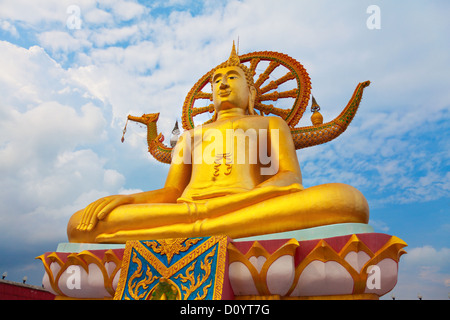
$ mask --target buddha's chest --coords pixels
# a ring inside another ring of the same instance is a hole
[[[214,123],[214,126],[210,126],[200,127],[194,130],[192,142],[194,152],[200,153],[204,156],[210,157],[211,162],[223,161],[227,162],[235,162],[243,156],[248,157],[255,153],[257,153],[261,144],[267,144],[268,135],[266,126],[256,121],[252,121],[252,119],[246,118],[233,121],[220,122]]]

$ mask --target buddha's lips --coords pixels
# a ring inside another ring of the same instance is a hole
[[[225,97],[229,95],[230,95],[231,91],[232,90],[227,90],[225,91],[220,91],[219,94],[220,97]]]

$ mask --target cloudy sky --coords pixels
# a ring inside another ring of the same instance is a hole
[[[371,80],[357,115],[346,132],[331,143],[298,151],[305,187],[330,182],[340,182],[354,185],[367,197],[371,210],[370,224],[379,232],[396,235],[408,243],[407,254],[401,258],[399,282],[393,292],[398,299],[416,299],[419,293],[426,299],[447,299],[450,288],[449,206],[450,202],[449,135],[450,78],[448,1],[349,1],[266,1],[262,0],[220,1],[42,0],[38,1],[0,0],[0,206],[0,272],[8,271],[8,280],[19,281],[27,274],[29,283],[40,285],[44,268],[33,258],[43,253],[55,250],[58,243],[67,242],[66,227],[69,217],[76,211],[102,196],[161,188],[169,166],[155,162],[147,152],[144,128],[130,122],[124,144],[120,140],[127,115],[161,112],[158,128],[168,140],[175,121],[180,119],[183,101],[190,88],[205,73],[228,57],[233,40],[239,39],[239,53],[268,50],[285,53],[301,62],[311,76],[312,90],[326,122],[336,117],[347,103],[359,81]],[[371,20],[370,4],[379,6],[379,20]],[[306,111],[299,125],[309,125],[309,115]]]

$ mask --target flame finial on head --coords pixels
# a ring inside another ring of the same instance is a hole
[[[233,44],[230,56],[227,62],[229,66],[239,66],[240,64],[240,59],[236,52],[235,43],[233,40]]]
[[[213,69],[211,70],[210,75],[211,73],[211,77],[210,79],[212,84],[212,77],[217,69],[231,66],[235,66],[239,67],[244,71],[248,85],[253,86],[254,84],[253,75],[252,71],[243,64],[242,64],[238,55],[236,52],[235,42],[233,40],[233,44],[230,56],[229,56],[228,60],[219,65]]]

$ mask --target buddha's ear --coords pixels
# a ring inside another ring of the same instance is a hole
[[[254,115],[255,114],[254,107],[256,97],[256,93],[257,93],[256,89],[254,86],[250,86],[249,89],[250,92],[248,104],[248,112],[250,115]]]

